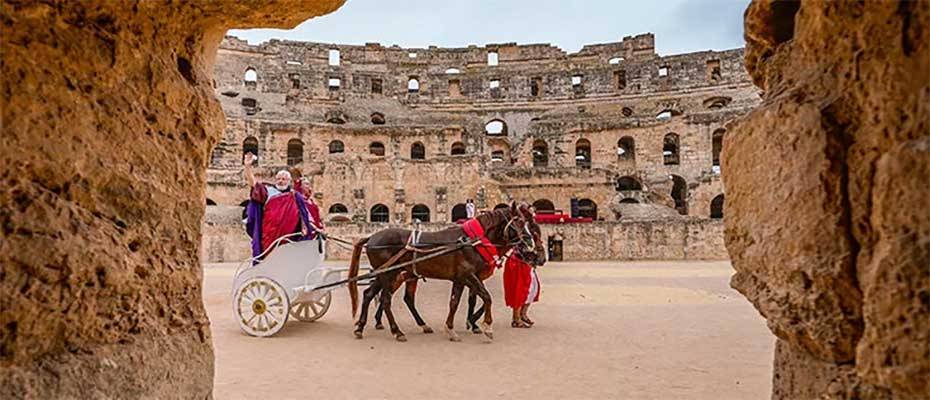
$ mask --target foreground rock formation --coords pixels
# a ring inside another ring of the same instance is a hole
[[[208,322],[201,300],[200,234],[204,200],[205,170],[211,148],[220,136],[225,118],[212,90],[213,57],[224,34],[231,27],[291,27],[307,19],[337,9],[342,0],[284,1],[249,3],[199,1],[167,4],[160,2],[63,2],[54,4],[8,0],[0,3],[2,67],[0,106],[4,147],[0,169],[0,330],[0,398],[204,398],[212,396],[213,359]]]
[[[755,83],[765,92],[763,105],[732,126],[724,146],[723,165],[727,198],[726,243],[737,272],[731,283],[757,307],[779,339],[775,358],[774,399],[846,398],[930,399],[930,186],[930,4],[926,2],[779,2],[755,1],[746,12],[746,65]]]

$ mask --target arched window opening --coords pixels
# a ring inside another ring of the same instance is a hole
[[[425,160],[425,146],[419,142],[415,142],[411,147],[410,154],[410,158],[416,160]]]
[[[540,199],[533,202],[532,205],[538,213],[549,214],[554,213],[555,209],[554,203],[547,199]]]
[[[722,219],[724,214],[723,213],[724,203],[725,199],[723,193],[713,198],[711,202],[710,209],[710,218],[715,219]]]
[[[508,134],[506,123],[501,120],[492,120],[487,123],[485,127],[486,129],[485,133],[489,135],[499,135],[503,136]]]
[[[246,98],[241,99],[241,103],[247,115],[255,115],[258,111],[257,100],[253,98]]]
[[[616,191],[641,191],[642,187],[641,183],[635,178],[630,176],[624,176],[617,179],[616,184]]]
[[[497,51],[489,51],[487,57],[487,65],[490,66],[497,66],[499,62],[499,55]]]
[[[451,155],[462,155],[466,154],[466,150],[465,145],[461,142],[456,142],[452,144],[451,149]]]
[[[341,78],[335,77],[332,77],[328,78],[328,89],[332,91],[338,91],[341,86]]]
[[[724,96],[714,96],[703,101],[704,106],[709,109],[720,109],[726,107],[732,100],[732,98]]]
[[[459,69],[455,68],[450,68],[444,71],[447,74],[459,74],[461,71]]]
[[[611,65],[616,65],[621,63],[625,59],[622,57],[616,57],[612,58],[607,62]]]
[[[578,202],[578,215],[583,218],[591,218],[595,221],[597,218],[597,206],[595,202],[589,199],[579,199]]]
[[[548,147],[545,141],[541,140],[536,140],[533,145],[532,151],[533,163],[533,167],[548,167]]]
[[[718,167],[720,166],[720,154],[722,150],[723,140],[725,132],[725,129],[721,128],[714,131],[712,135],[712,152],[713,166]]]
[[[303,142],[299,139],[290,139],[287,144],[287,165],[292,166],[300,164],[303,162]]]
[[[385,223],[389,222],[389,211],[388,207],[382,204],[376,204],[371,208],[370,213],[370,222],[375,223]]]
[[[348,117],[344,113],[337,111],[331,111],[326,113],[326,122],[334,124],[346,124]]]
[[[620,138],[617,144],[617,154],[618,160],[631,160],[635,159],[635,141],[631,136],[625,136]]]
[[[462,220],[467,219],[467,207],[464,203],[459,203],[454,206],[451,211],[451,221],[456,222]]]
[[[673,115],[671,110],[664,110],[662,111],[656,115],[656,120],[665,121],[669,120],[671,119]]]
[[[243,147],[243,158],[246,153],[250,153],[256,156],[253,165],[258,165],[258,157],[259,153],[258,140],[253,136],[248,136],[243,142],[242,149]]]
[[[639,204],[639,201],[634,198],[623,198],[625,199],[621,199],[620,202],[622,204]]]
[[[345,153],[344,152],[344,143],[338,140],[335,140],[330,142],[328,146],[329,150],[329,154]]]
[[[492,209],[496,210],[503,209],[507,209],[511,207],[507,204],[501,203],[499,204],[498,204]]]
[[[668,66],[660,66],[658,70],[658,76],[661,77],[665,77],[669,76],[670,71],[670,67]]]
[[[380,156],[384,156],[385,154],[385,146],[380,142],[374,142],[370,144],[369,149],[371,155]]]
[[[257,86],[257,71],[253,68],[249,67],[245,72],[244,76],[244,80],[245,86],[253,88]]]
[[[586,139],[579,139],[575,145],[575,166],[585,169],[589,169],[591,166],[591,147],[590,142]]]
[[[328,64],[331,66],[339,66],[341,61],[340,58],[340,51],[337,49],[330,49],[328,55]]]
[[[504,151],[500,150],[496,150],[491,152],[491,162],[494,163],[499,163],[504,161]]]
[[[213,206],[217,205],[216,202],[209,198],[206,198],[206,205],[209,206]]]
[[[679,156],[679,138],[677,134],[673,133],[665,135],[663,142],[663,155],[664,165],[679,165],[680,161]]]
[[[675,202],[675,207],[679,214],[684,215],[688,214],[687,202],[688,192],[687,182],[681,177],[677,175],[672,175],[673,185],[671,195]]]
[[[348,210],[346,206],[342,204],[338,203],[332,205],[329,209],[328,213],[331,214],[347,214]]]
[[[408,93],[418,93],[420,89],[420,84],[417,78],[415,77],[410,77],[408,81]]]
[[[371,115],[371,123],[375,125],[384,125],[386,121],[384,115],[380,113],[376,112],[372,114]]]
[[[411,216],[414,221],[418,220],[421,222],[426,223],[430,222],[430,211],[427,206],[422,204],[418,204],[413,207],[411,212]]]

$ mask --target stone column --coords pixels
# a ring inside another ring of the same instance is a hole
[[[770,329],[778,337],[773,395],[775,399],[827,398],[846,399],[930,399],[930,197],[930,2],[852,2],[808,1],[798,2],[761,0],[752,2],[746,13],[746,64],[755,84],[764,90],[764,103],[745,118],[732,124],[724,146],[722,171],[726,190],[726,244],[736,270],[731,285],[745,295],[768,321]]]
[[[3,147],[0,177],[0,353],[0,398],[209,398],[212,392],[213,360],[210,331],[201,296],[200,232],[204,211],[205,170],[211,150],[223,131],[224,117],[212,90],[212,65],[217,46],[229,27],[292,27],[308,18],[336,10],[343,0],[284,0],[246,3],[206,1],[164,2],[63,2],[53,4],[29,0],[0,2],[2,70],[0,105]]]

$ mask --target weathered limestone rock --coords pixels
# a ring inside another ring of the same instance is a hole
[[[764,0],[753,2],[746,13],[746,66],[755,83],[765,91],[764,103],[745,118],[731,125],[723,151],[723,173],[727,196],[726,243],[737,273],[731,283],[767,318],[770,328],[780,339],[776,354],[773,398],[930,398],[930,185],[930,2],[785,2]]]
[[[201,299],[200,233],[203,216],[205,169],[211,147],[221,134],[224,118],[212,90],[212,63],[217,46],[228,28],[261,26],[288,27],[341,6],[342,0],[239,2],[44,2],[6,0],[0,4],[2,71],[0,106],[4,149],[0,169],[0,379],[0,398],[204,398],[212,396],[213,359],[208,322]]]

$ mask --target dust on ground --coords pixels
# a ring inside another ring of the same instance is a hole
[[[504,306],[499,270],[487,283],[494,299],[495,341],[491,345],[464,330],[465,301],[460,305],[455,327],[464,340],[458,343],[449,342],[440,330],[447,314],[451,283],[433,280],[421,285],[416,302],[423,318],[436,330],[436,334],[422,334],[397,294],[393,304],[400,328],[407,334],[408,342],[399,344],[386,330],[375,330],[370,322],[363,341],[355,339],[346,289],[336,289],[329,312],[316,323],[289,322],[274,338],[253,338],[242,333],[232,315],[231,283],[236,264],[207,264],[204,271],[204,297],[211,324],[216,357],[215,394],[216,399],[276,398],[283,399],[323,398],[328,399],[595,399],[766,399],[770,397],[774,340],[756,310],[727,284],[733,272],[728,262],[573,262],[549,263],[538,269],[542,285],[541,301],[530,309],[537,325],[530,329],[510,329],[510,310]]]

